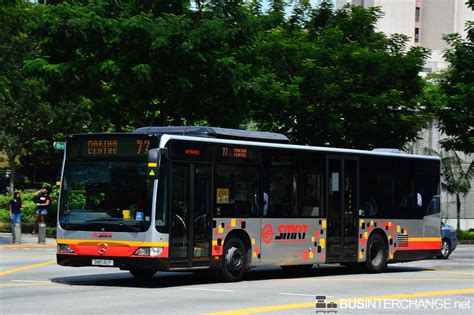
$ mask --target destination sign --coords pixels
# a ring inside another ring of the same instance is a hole
[[[222,147],[222,157],[227,158],[227,157],[238,158],[244,158],[244,159],[248,157],[248,151],[246,148],[228,147]]]
[[[121,135],[117,136],[111,135],[102,135],[100,136],[94,135],[90,137],[80,135],[82,136],[74,136],[68,140],[68,156],[71,157],[134,157],[146,157],[148,152],[152,147],[153,138],[146,136],[125,136]]]

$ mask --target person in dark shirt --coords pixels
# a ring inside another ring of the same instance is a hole
[[[13,198],[9,203],[8,207],[12,223],[12,231],[13,233],[14,224],[17,223],[21,223],[21,209],[26,207],[22,204],[21,197],[21,196],[19,192],[15,192]]]
[[[46,215],[48,214],[48,212],[50,205],[51,201],[46,188],[44,188],[34,193],[36,194],[33,195],[35,195],[34,200],[37,207],[35,224],[33,229],[32,234],[36,234],[37,232],[39,222],[44,223]]]

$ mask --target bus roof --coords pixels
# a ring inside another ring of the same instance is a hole
[[[133,133],[140,133],[161,135],[166,134],[189,136],[210,138],[214,138],[238,140],[261,141],[276,143],[289,143],[289,139],[285,135],[278,133],[255,131],[242,130],[225,128],[202,126],[150,126],[136,129]]]
[[[299,150],[321,152],[325,152],[347,154],[369,155],[374,156],[380,156],[404,158],[413,158],[435,160],[440,160],[440,158],[435,156],[421,155],[402,153],[397,153],[386,151],[373,151],[354,149],[335,148],[327,147],[310,146],[290,144],[260,142],[250,141],[246,141],[223,139],[218,139],[188,136],[174,135],[164,134],[161,138],[160,147],[164,147],[169,140],[174,140],[193,141],[213,143],[220,143],[234,145],[242,145],[262,147],[281,149]]]

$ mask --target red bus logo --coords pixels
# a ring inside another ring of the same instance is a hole
[[[274,235],[273,228],[270,224],[265,224],[263,228],[262,229],[262,238],[264,242],[264,243],[268,244],[272,242],[273,240]]]
[[[278,242],[304,242],[305,240],[308,227],[308,224],[282,224],[278,226],[278,232],[279,234],[275,237],[275,241]]]

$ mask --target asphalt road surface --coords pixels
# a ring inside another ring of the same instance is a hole
[[[221,283],[207,276],[188,273],[157,273],[153,279],[144,281],[135,279],[128,273],[117,269],[60,267],[55,262],[55,250],[52,246],[31,248],[27,245],[15,246],[0,246],[0,314],[234,314],[324,314],[330,310],[334,314],[474,314],[474,245],[460,245],[448,260],[432,260],[390,265],[386,273],[378,274],[353,273],[338,265],[327,265],[316,267],[303,275],[289,275],[279,268],[263,268],[252,271],[244,281],[236,283]],[[364,298],[355,302],[347,299]],[[320,298],[317,308],[316,295]]]

